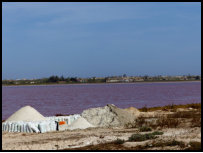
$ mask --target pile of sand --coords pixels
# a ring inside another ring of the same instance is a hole
[[[123,109],[121,109],[113,105],[108,104],[108,105],[104,107],[92,108],[88,109],[83,111],[81,116],[85,118],[88,122],[95,126],[100,127],[110,127],[123,126],[126,124],[134,121],[136,117],[134,114]]]
[[[82,117],[81,117],[77,119],[69,126],[68,127],[67,129],[71,130],[78,129],[85,129],[91,127],[96,127],[94,126],[87,121],[87,120]]]
[[[47,119],[36,110],[30,106],[26,106],[24,107],[23,107],[10,116],[6,121],[40,121],[45,120]]]

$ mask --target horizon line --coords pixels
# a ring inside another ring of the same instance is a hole
[[[93,77],[97,78],[101,78],[114,77],[124,77],[124,75],[126,75],[125,77],[142,77],[146,76],[150,77],[161,76],[161,77],[166,76],[170,77],[181,76],[201,76],[201,74],[193,74],[187,73],[189,74],[177,75],[147,75],[149,74],[141,75],[130,75],[124,74],[120,75],[115,75],[101,76],[97,76],[85,77],[71,76],[67,76],[67,77],[63,75],[51,75],[47,77],[43,77],[37,78],[39,77],[34,78],[36,77],[31,78],[27,78],[25,77],[20,79],[18,78],[12,79],[14,78],[9,79],[11,78],[6,78],[2,79],[2,81],[5,80],[23,80],[27,79],[28,80],[33,79],[31,80],[36,79],[34,80],[38,79],[42,79],[49,78],[53,76],[68,78],[95,78]]]

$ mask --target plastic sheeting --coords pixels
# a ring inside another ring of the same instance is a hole
[[[57,125],[58,124],[54,121],[49,121],[48,119],[48,121],[32,122],[24,122],[20,121],[16,122],[10,122],[12,121],[2,123],[2,131],[15,132],[34,133],[33,132],[37,133],[41,132],[42,133],[52,131],[56,131]]]
[[[57,116],[45,117],[49,120],[58,122],[61,121],[67,121],[65,122],[69,125],[73,123],[72,122],[80,117],[82,117],[78,114],[74,114],[76,115],[64,116]]]
[[[53,121],[43,121],[45,122],[40,122],[38,126],[41,133],[49,132],[50,131],[56,131],[57,129],[57,122]]]
[[[16,121],[17,122],[11,121],[6,122],[8,121],[2,123],[2,131],[15,132],[34,133],[32,132],[39,133],[43,133],[51,131],[56,131],[57,129],[57,122],[62,121],[67,121],[65,122],[69,125],[75,120],[81,116],[78,114],[74,114],[76,115],[64,116],[59,116],[45,117],[48,119],[44,121],[32,122]]]

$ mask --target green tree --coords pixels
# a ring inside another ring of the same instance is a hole
[[[146,75],[143,77],[145,81],[148,80],[149,76],[148,78],[148,75]]]
[[[125,74],[123,74],[123,77],[127,77],[127,75]]]
[[[61,81],[65,81],[64,77],[62,76],[64,75],[62,75],[59,80]]]
[[[59,81],[59,77],[57,76],[52,76],[48,78],[48,82],[58,82]]]
[[[196,76],[195,79],[195,80],[199,80],[200,78],[200,76]]]
[[[78,82],[77,77],[71,77],[70,80],[72,82]]]

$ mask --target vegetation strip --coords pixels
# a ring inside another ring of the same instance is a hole
[[[59,84],[70,84],[89,83],[123,83],[142,82],[162,82],[181,81],[200,81],[201,79],[202,78],[198,75],[177,76],[160,76],[162,75],[154,76],[147,76],[149,75],[141,76],[128,76],[124,74],[123,76],[118,76],[98,77],[85,78],[71,77],[66,77],[66,78],[62,76],[61,77],[57,76],[50,76],[49,78],[33,79],[27,79],[7,80],[2,80],[2,85],[40,85]]]

